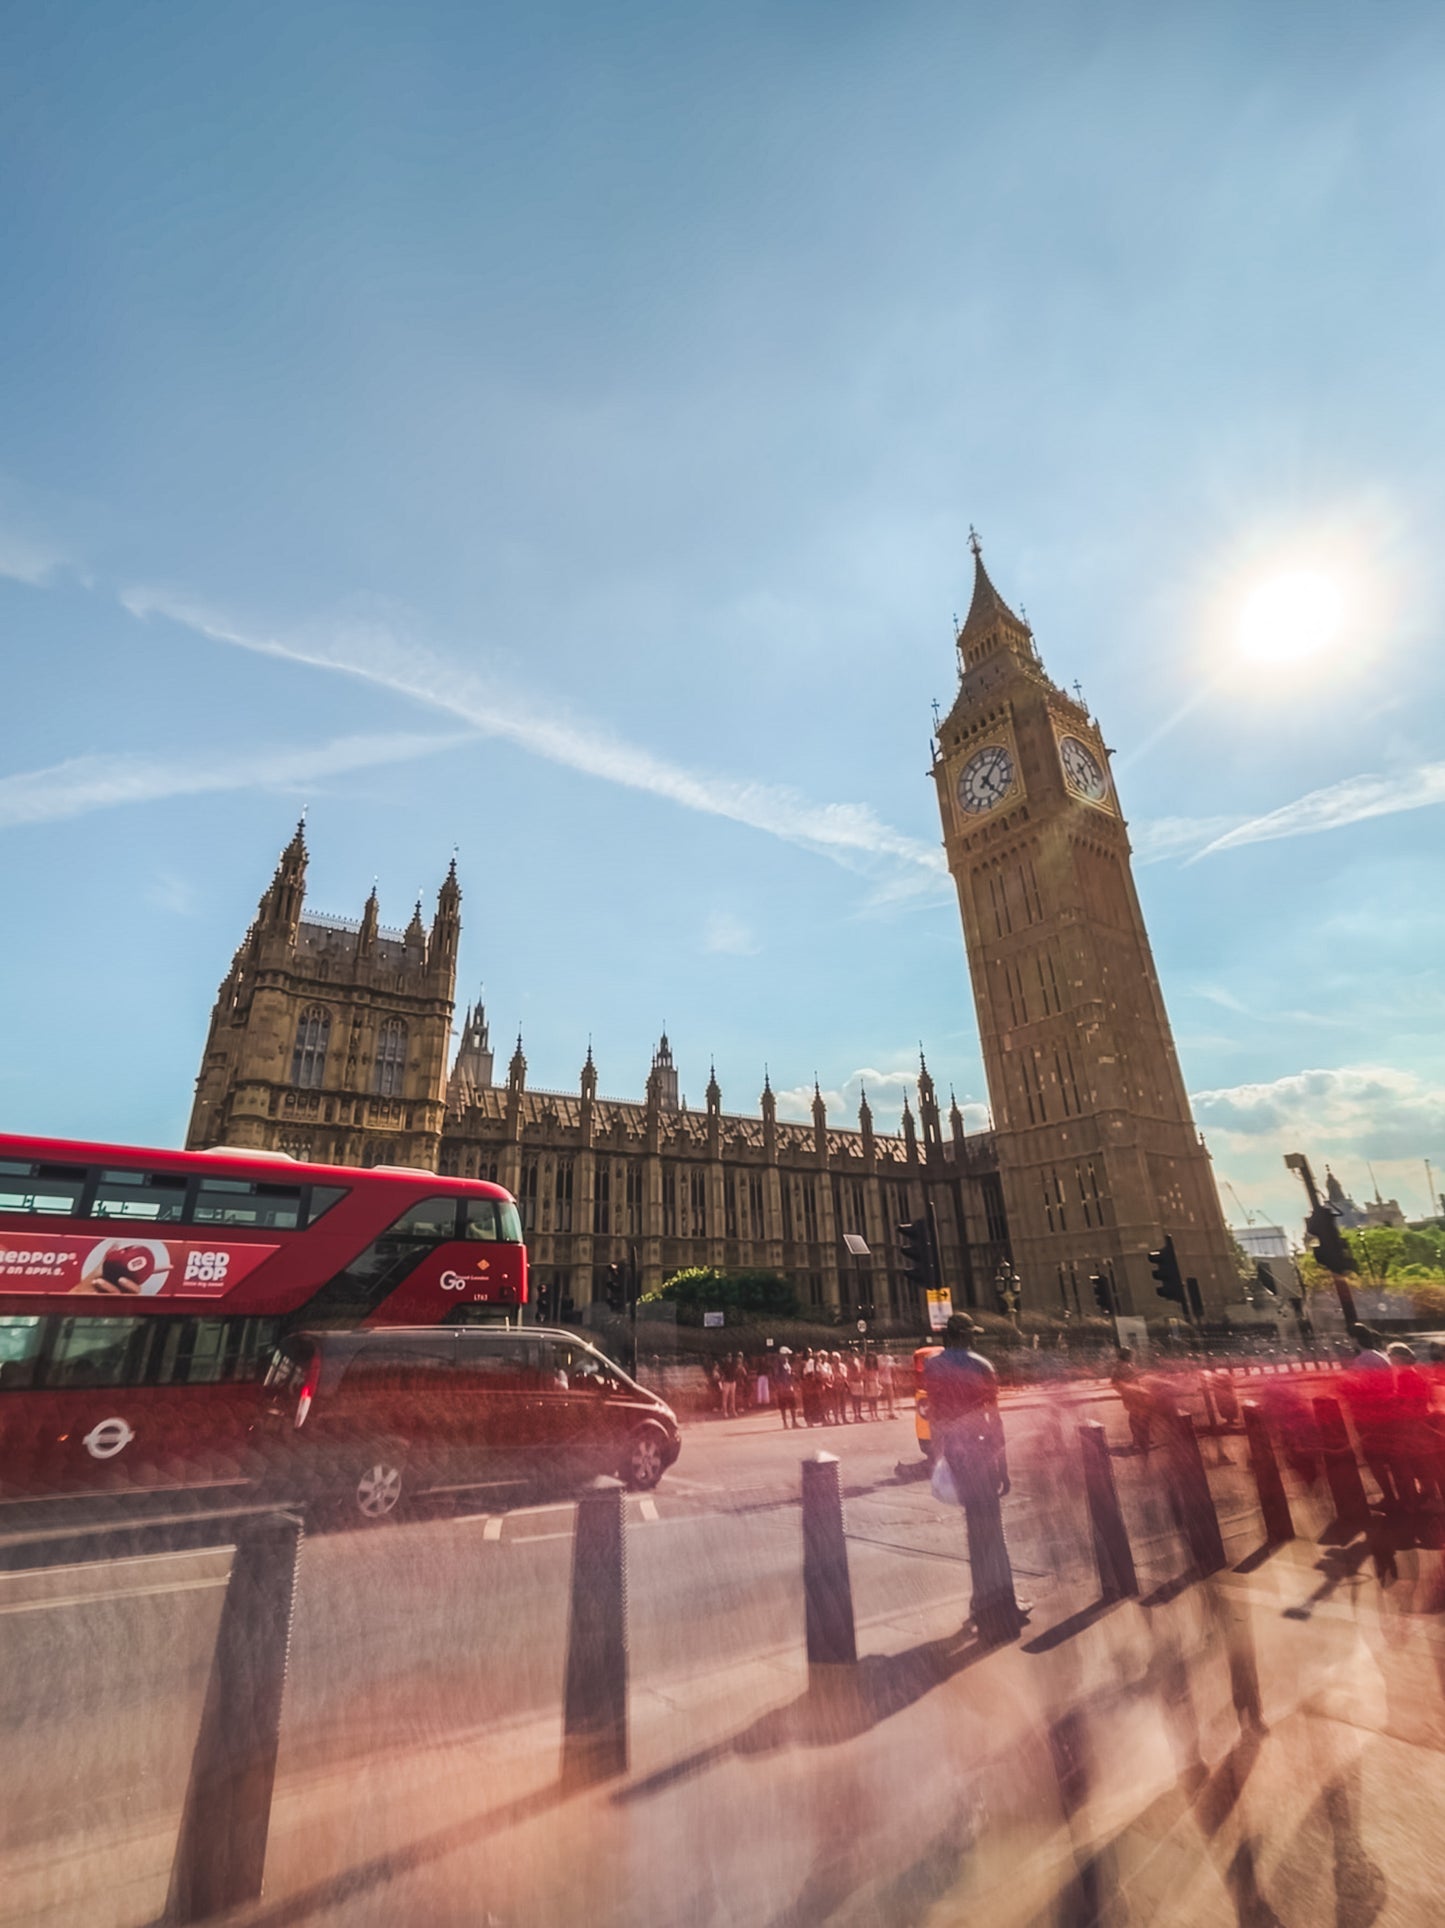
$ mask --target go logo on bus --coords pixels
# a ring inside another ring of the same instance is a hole
[[[489,1262],[485,1260],[478,1260],[476,1274],[468,1275],[449,1270],[442,1272],[439,1282],[442,1290],[458,1292],[464,1291],[471,1287],[485,1287],[487,1283],[485,1275],[489,1268]]]

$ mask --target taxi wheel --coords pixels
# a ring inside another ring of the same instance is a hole
[[[657,1429],[649,1426],[638,1430],[629,1441],[621,1469],[621,1478],[630,1489],[636,1491],[650,1490],[658,1484],[666,1467],[664,1435]]]

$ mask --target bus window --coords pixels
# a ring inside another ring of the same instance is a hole
[[[38,1164],[32,1161],[4,1159],[0,1161],[0,1211],[36,1215],[75,1215],[87,1176],[83,1167]]]
[[[438,1242],[454,1239],[457,1235],[457,1198],[444,1196],[421,1201],[411,1206],[382,1236],[385,1240],[398,1239]]]
[[[501,1237],[497,1200],[471,1197],[465,1200],[462,1235],[465,1239],[498,1242]]]
[[[180,1174],[104,1169],[99,1176],[89,1214],[94,1218],[155,1221],[181,1221],[185,1217],[186,1178]]]
[[[314,1185],[309,1188],[309,1198],[307,1220],[308,1225],[315,1224],[319,1218],[340,1200],[349,1195],[347,1189],[342,1187]]]
[[[300,1188],[205,1176],[199,1181],[191,1214],[194,1223],[233,1226],[254,1226],[272,1229],[297,1229],[301,1222],[302,1194]]]
[[[494,1242],[522,1243],[522,1233],[517,1207],[510,1201],[470,1197],[465,1200],[462,1236],[467,1239]]]
[[[34,1385],[43,1334],[43,1322],[39,1316],[2,1316],[0,1320],[0,1389],[18,1389]]]
[[[147,1319],[103,1317],[61,1319],[44,1377],[48,1386],[116,1386],[138,1383],[138,1360],[147,1339]]]

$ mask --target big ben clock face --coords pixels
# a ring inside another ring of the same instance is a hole
[[[1002,745],[994,744],[981,749],[969,760],[960,773],[957,784],[957,797],[961,809],[970,814],[981,814],[992,809],[1007,796],[1015,782],[1015,766],[1009,751]]]
[[[1107,780],[1099,761],[1089,747],[1076,737],[1066,736],[1060,740],[1060,756],[1067,783],[1076,793],[1093,802],[1101,802],[1107,797]]]

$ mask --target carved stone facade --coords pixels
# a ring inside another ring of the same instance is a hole
[[[945,1277],[960,1304],[992,1304],[992,1275],[1007,1254],[1007,1235],[990,1134],[967,1135],[955,1104],[944,1136],[932,1078],[921,1063],[919,1081],[921,1134],[906,1104],[900,1135],[876,1134],[865,1095],[856,1130],[832,1127],[816,1086],[811,1125],[777,1119],[774,1094],[765,1078],[757,1116],[727,1114],[713,1074],[702,1111],[681,1106],[669,1042],[664,1034],[656,1050],[643,1103],[600,1098],[590,1050],[575,1094],[529,1089],[520,1037],[503,1087],[483,1085],[457,1065],[441,1155],[443,1172],[497,1180],[519,1198],[537,1289],[579,1307],[600,1295],[606,1267],[636,1251],[644,1291],[686,1266],[766,1267],[790,1277],[804,1306],[838,1310],[843,1316],[920,1317],[922,1309],[898,1270],[897,1225],[934,1208]],[[861,1234],[872,1256],[852,1259],[842,1243],[845,1232]]]
[[[1024,1303],[1046,1311],[1089,1304],[1088,1274],[1112,1276],[1121,1311],[1161,1312],[1146,1254],[1172,1234],[1183,1275],[1197,1277],[1207,1306],[1218,1310],[1236,1291],[1230,1244],[1207,1152],[1194,1126],[1131,872],[1129,843],[1098,725],[1085,708],[1047,678],[1028,626],[1004,603],[987,576],[976,541],[972,605],[957,638],[960,681],[956,702],[938,729],[934,767],[947,856],[959,899],[1015,1262],[1024,1281]]]
[[[274,1150],[323,1162],[354,1165],[397,1164],[436,1169],[442,1137],[460,918],[460,894],[454,864],[439,892],[430,932],[423,926],[420,901],[404,932],[380,927],[374,889],[357,920],[307,913],[304,904],[307,851],[299,825],[217,995],[199,1076],[186,1144]]]
[[[757,1116],[725,1114],[714,1075],[701,1112],[683,1107],[669,1041],[660,1040],[640,1103],[600,1098],[590,1050],[575,1094],[529,1090],[520,1037],[504,1084],[496,1083],[486,1016],[479,1003],[466,1011],[455,1061],[448,1074],[461,898],[454,866],[442,886],[429,932],[418,908],[403,933],[379,927],[375,892],[356,921],[310,913],[304,905],[307,852],[299,826],[224,981],[213,1012],[186,1143],[272,1150],[321,1161],[362,1166],[401,1164],[500,1181],[520,1200],[537,1290],[578,1310],[600,1295],[607,1266],[636,1252],[645,1291],[685,1266],[769,1267],[788,1275],[805,1304],[846,1314],[919,1316],[897,1268],[896,1226],[934,1206],[945,1276],[960,1303],[991,1303],[990,1282],[1008,1244],[990,1135],[966,1136],[955,1104],[945,1137],[932,1077],[919,1065],[919,1129],[907,1107],[899,1135],[875,1133],[865,1097],[856,1131],[830,1127],[822,1095],[815,1093],[811,1125],[780,1121],[766,1079]],[[842,1233],[861,1233],[873,1254],[866,1262],[847,1256]]]

